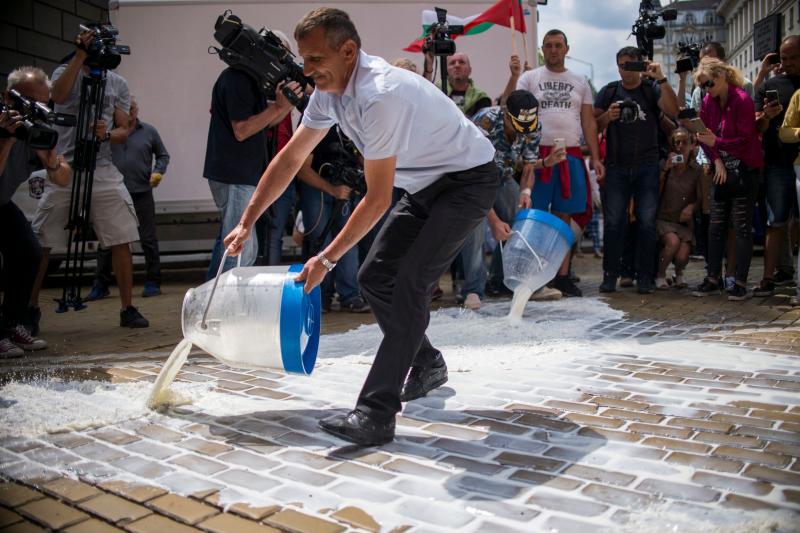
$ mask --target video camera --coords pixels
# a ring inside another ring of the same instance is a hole
[[[679,74],[683,72],[688,72],[694,70],[700,62],[700,52],[703,45],[702,43],[687,42],[678,42],[678,53],[681,57],[676,63],[676,68],[675,73]]]
[[[425,53],[432,51],[435,56],[453,56],[456,52],[456,47],[455,42],[451,36],[454,35],[460,35],[464,33],[464,25],[449,25],[446,18],[447,10],[436,7],[437,22],[429,27],[428,33],[422,46],[422,52]]]
[[[80,25],[81,30],[94,32],[91,41],[84,48],[88,55],[83,64],[89,67],[107,70],[111,70],[119,66],[121,59],[121,55],[130,55],[130,46],[118,45],[117,40],[119,33],[118,29],[110,23],[92,23],[87,26]]]
[[[253,78],[270,99],[275,99],[277,85],[281,82],[295,81],[304,89],[309,85],[314,86],[313,80],[303,75],[303,69],[294,60],[294,56],[277,35],[264,28],[257,32],[228,10],[218,17],[215,26],[214,38],[221,44],[223,48],[209,47],[209,53],[217,53],[224,62],[233,68],[242,70]],[[297,97],[292,90],[284,86],[282,92],[291,103],[301,111],[308,102],[308,96]]]
[[[13,104],[7,105],[0,100],[0,114],[9,110],[16,110],[20,115],[23,123],[12,133],[0,128],[0,136],[13,136],[22,141],[29,143],[31,148],[49,150],[57,146],[58,134],[50,125],[66,126],[70,127],[76,125],[76,116],[52,112],[45,104],[28,100],[17,91],[13,89],[8,92]]]
[[[647,57],[651,60],[653,59],[653,40],[661,39],[666,36],[666,27],[662,24],[658,23],[659,18],[663,21],[673,21],[677,19],[677,9],[668,9],[657,11],[652,0],[641,0],[639,10],[639,17],[634,23],[631,34],[637,37],[637,45]]]
[[[362,163],[357,150],[355,146],[350,139],[339,133],[340,143],[332,143],[332,155],[331,160],[325,163],[320,167],[319,172],[320,176],[333,185],[345,185],[351,188],[356,194],[363,196],[366,192],[367,187]]]

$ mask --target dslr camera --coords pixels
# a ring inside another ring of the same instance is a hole
[[[625,98],[624,100],[620,100],[616,102],[619,106],[620,112],[619,122],[625,124],[629,124],[634,122],[638,119],[639,109],[637,103],[630,98]]]
[[[676,61],[675,73],[678,74],[685,72],[693,71],[699,63],[702,44],[691,42],[680,42],[678,45],[678,54],[682,57]]]
[[[456,45],[451,35],[460,35],[464,33],[464,25],[449,25],[446,18],[447,10],[436,7],[437,23],[430,26],[422,48],[423,53],[431,52],[436,56],[442,57],[451,56],[456,53]]]
[[[295,81],[304,89],[308,86],[314,86],[313,80],[303,75],[303,68],[296,63],[293,54],[276,34],[263,28],[259,32],[244,23],[229,10],[218,17],[215,26],[214,38],[223,48],[209,47],[209,53],[217,53],[222,60],[231,67],[243,71],[252,77],[269,98],[274,100],[277,86],[281,82]],[[309,98],[305,95],[299,98],[288,87],[283,87],[282,92],[293,105],[302,111],[307,104]]]
[[[105,70],[112,70],[119,66],[121,59],[121,55],[130,55],[130,46],[118,45],[117,40],[119,32],[117,28],[109,23],[90,23],[88,26],[80,25],[81,30],[94,32],[91,41],[84,48],[88,55],[84,63],[87,67]]]
[[[350,139],[340,134],[340,142],[333,146],[333,155],[330,161],[322,165],[319,170],[320,176],[333,185],[345,185],[351,188],[358,195],[363,196],[366,192],[367,187],[363,167],[356,148]]]
[[[673,21],[677,19],[677,9],[671,9],[657,10],[653,0],[641,0],[639,10],[639,17],[634,23],[631,34],[635,36],[637,41],[637,45],[649,59],[653,60],[653,52],[654,40],[661,39],[666,36],[666,29],[665,25],[659,23],[659,18],[663,21]]]
[[[28,100],[17,91],[13,89],[8,92],[13,104],[7,105],[0,100],[0,114],[9,110],[16,110],[20,115],[23,123],[12,133],[0,127],[0,136],[7,138],[13,136],[22,141],[28,143],[31,148],[36,149],[50,150],[56,146],[59,134],[50,125],[73,127],[77,123],[74,115],[56,113],[50,110],[45,104]]]

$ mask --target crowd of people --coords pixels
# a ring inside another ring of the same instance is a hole
[[[795,284],[791,225],[796,222],[800,177],[800,36],[785,37],[778,52],[765,57],[758,78],[752,82],[725,61],[725,49],[718,43],[706,43],[694,71],[681,73],[679,87],[671,87],[660,64],[645,60],[640,49],[626,46],[615,55],[620,77],[594,94],[586,78],[564,67],[569,45],[567,34],[555,29],[545,33],[542,44],[544,65],[533,70],[515,55],[509,59],[509,77],[503,93],[494,99],[474,84],[469,56],[461,52],[447,57],[447,96],[492,145],[501,180],[487,214],[465,239],[450,267],[455,302],[476,310],[487,297],[506,295],[500,247],[510,236],[517,211],[530,208],[551,212],[574,229],[578,251],[584,235],[591,238],[593,254],[602,258],[602,294],[633,286],[640,293],[689,288],[696,297],[725,293],[730,301],[773,295],[777,288]],[[92,223],[102,249],[88,300],[107,297],[114,273],[121,301],[120,326],[145,328],[150,324],[133,305],[133,276],[130,242],[140,241],[145,254],[147,275],[142,297],[160,295],[160,269],[153,192],[168,168],[169,155],[154,126],[141,121],[126,80],[109,70],[102,118],[94,127],[99,146],[92,195]],[[39,335],[39,292],[48,266],[50,249],[65,245],[75,140],[73,127],[59,126],[59,142],[54,150],[35,150],[12,134],[22,125],[14,110],[0,114],[0,243],[5,279],[0,338],[0,358],[47,346]],[[220,215],[220,228],[207,273],[209,279],[237,264],[227,253],[225,238],[237,229],[268,165],[289,144],[298,125],[290,99],[279,89],[271,100],[247,73],[229,66],[219,76],[211,92],[211,116],[203,172]],[[241,265],[282,263],[284,237],[292,234],[305,260],[319,256],[337,237],[367,194],[363,149],[352,142],[341,125],[332,125],[279,197],[272,199],[243,242]],[[90,30],[78,36],[76,50],[49,76],[38,68],[21,66],[9,75],[6,87],[42,103],[52,102],[56,111],[76,114]],[[322,282],[323,311],[371,312],[359,274],[384,223],[391,217],[388,210],[357,244],[344,252]],[[531,296],[535,301],[582,296],[569,253],[553,280]],[[17,187],[32,176],[47,184],[30,224],[10,199]],[[432,53],[426,53],[419,66],[407,57],[393,61],[394,67],[412,71],[441,91]],[[764,275],[754,288],[748,286],[755,227],[764,227]],[[684,271],[692,255],[706,260],[706,277],[690,281]],[[438,165],[462,158],[467,169],[474,154],[452,150]],[[400,179],[394,183],[391,205],[402,202],[407,190]],[[401,126],[404,120],[401,97],[396,110],[382,112]],[[442,297],[444,291],[436,282],[429,289],[430,301]],[[294,82],[285,85],[300,98],[302,88]]]

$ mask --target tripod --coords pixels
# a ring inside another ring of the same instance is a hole
[[[67,253],[65,261],[65,280],[61,299],[57,300],[57,313],[64,313],[71,307],[77,311],[86,308],[81,296],[81,286],[86,250],[86,245],[91,229],[90,216],[93,182],[100,142],[94,131],[95,123],[102,119],[103,105],[107,79],[107,71],[103,69],[91,68],[89,74],[82,79],[75,135],[74,169],[67,226]]]

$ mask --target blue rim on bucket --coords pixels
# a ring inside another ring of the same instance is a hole
[[[287,272],[282,293],[280,315],[280,335],[281,355],[285,371],[307,375],[312,373],[315,364],[319,343],[321,312],[321,297],[319,285],[308,294],[304,293],[304,284],[295,282],[294,277],[302,271],[303,264],[293,264]],[[301,354],[300,338],[305,333],[308,337],[307,343]]]
[[[524,209],[519,211],[515,217],[514,222],[521,221],[527,219],[543,223],[555,229],[560,235],[566,239],[570,247],[574,244],[574,235],[569,226],[563,221],[557,217],[547,212],[536,209]]]

